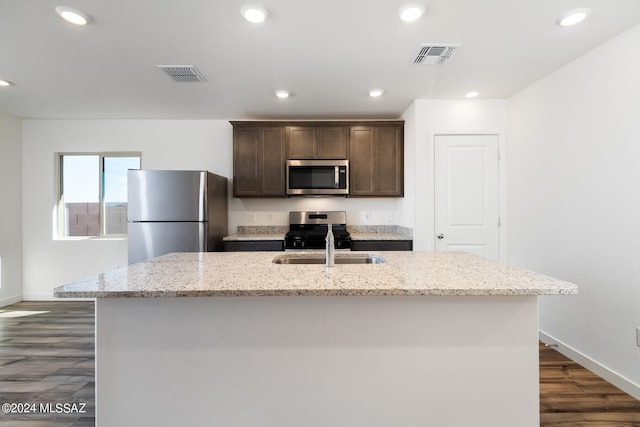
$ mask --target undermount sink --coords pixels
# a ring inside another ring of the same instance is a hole
[[[278,255],[271,261],[276,264],[325,264],[325,258],[323,254],[298,254],[292,253],[290,254]],[[387,262],[384,258],[378,255],[372,254],[335,254],[335,264],[381,264]]]

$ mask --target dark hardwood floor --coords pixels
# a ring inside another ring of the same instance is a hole
[[[540,393],[541,427],[640,427],[640,401],[627,394],[553,349],[540,344]]]
[[[94,384],[94,304],[89,302],[57,301],[53,302],[23,302],[0,308],[0,404],[14,404],[9,413],[0,412],[0,427],[86,427],[95,425]],[[541,427],[640,427],[640,402],[554,350],[540,344],[540,399]]]

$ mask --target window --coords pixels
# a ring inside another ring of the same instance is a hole
[[[127,169],[140,169],[141,159],[139,153],[64,153],[59,155],[60,181],[60,200],[58,208],[58,236],[62,237],[75,236],[93,236],[120,235],[127,234]]]

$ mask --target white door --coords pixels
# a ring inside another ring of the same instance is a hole
[[[498,261],[499,255],[499,135],[435,135],[435,250],[440,251],[463,251],[472,253]]]

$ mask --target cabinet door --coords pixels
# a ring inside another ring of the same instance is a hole
[[[333,127],[320,127],[299,126],[288,128],[288,159],[347,159],[347,127],[343,126]]]
[[[350,129],[349,149],[350,169],[350,196],[389,197],[403,197],[403,157],[402,128],[394,126],[357,126]]]
[[[351,251],[413,251],[413,240],[389,240],[385,241],[379,240],[352,240],[351,245]]]
[[[308,127],[289,127],[288,132],[288,159],[317,159],[317,145],[314,136],[314,128]]]
[[[285,198],[285,127],[238,126],[234,128],[234,197],[241,197],[277,196]]]
[[[261,195],[266,196],[280,196],[284,197],[286,192],[285,161],[285,128],[281,127],[274,127],[272,128],[263,128],[260,130],[262,138],[261,155],[262,159],[261,168]]]
[[[328,127],[324,128],[320,127],[315,129],[315,138],[317,145],[317,159],[344,159],[348,158],[347,141],[347,132],[348,128],[344,127]]]
[[[376,130],[376,139],[374,149],[375,164],[374,175],[375,191],[378,196],[403,196],[403,148],[401,142],[401,129],[397,128],[380,128]]]
[[[256,196],[260,195],[260,182],[261,142],[259,136],[259,128],[255,127],[234,127],[233,155],[234,159],[233,185],[235,197],[250,196]]]
[[[374,168],[374,130],[369,127],[359,127],[350,128],[349,149],[349,166],[350,170],[349,193],[350,196],[369,196],[374,195],[374,176],[373,172]]]
[[[284,251],[284,240],[258,240],[256,241],[224,241],[224,252],[230,252],[263,251]]]

